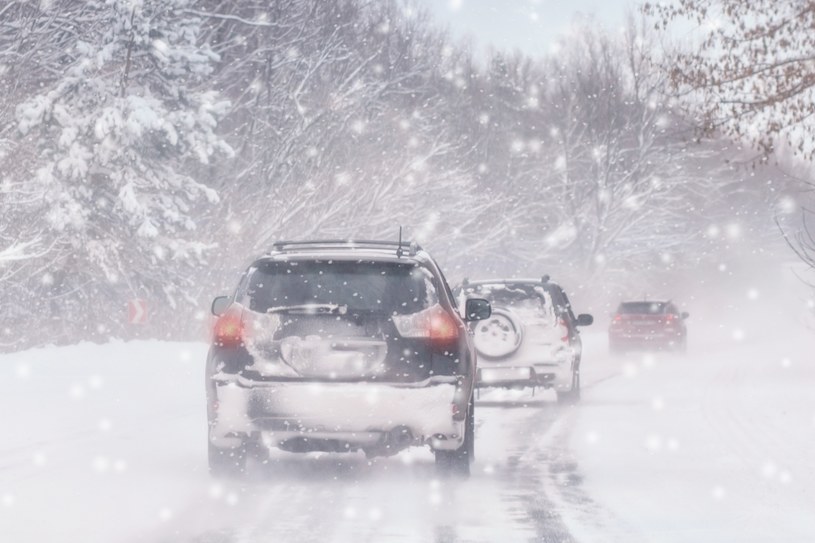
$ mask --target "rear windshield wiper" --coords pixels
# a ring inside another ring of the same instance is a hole
[[[291,313],[314,314],[345,314],[348,309],[346,305],[328,304],[323,304],[316,303],[312,304],[304,304],[272,307],[266,310],[266,313]]]

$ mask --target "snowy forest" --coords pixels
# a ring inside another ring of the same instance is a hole
[[[688,107],[676,70],[666,66],[671,47],[648,17],[672,18],[671,13],[631,13],[624,30],[607,30],[585,19],[553,49],[537,56],[500,50],[482,56],[454,39],[419,6],[399,0],[289,0],[222,2],[211,0],[12,0],[0,6],[0,236],[0,349],[15,350],[35,344],[137,337],[201,338],[212,297],[232,287],[241,268],[277,240],[292,238],[397,238],[399,227],[435,254],[454,282],[469,274],[555,274],[598,291],[642,283],[645,270],[684,271],[731,249],[733,238],[790,239],[790,258],[808,256],[798,201],[806,194],[793,158],[812,151],[803,147],[770,156],[767,141],[736,143],[741,135]],[[150,322],[137,328],[126,323],[127,300],[146,299]]]

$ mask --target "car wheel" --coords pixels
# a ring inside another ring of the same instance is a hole
[[[493,308],[490,318],[476,324],[474,330],[474,344],[479,355],[491,359],[499,359],[508,357],[518,350],[523,340],[524,331],[523,322],[512,310],[501,308]]]
[[[466,478],[470,477],[470,464],[474,458],[474,402],[471,397],[466,423],[465,421],[465,432],[464,441],[458,449],[454,450],[435,450],[435,460],[437,473],[441,476],[455,476]]]
[[[216,447],[208,442],[208,461],[210,474],[216,477],[238,477],[244,474],[246,470],[247,458],[247,449],[245,445],[236,448],[224,449]]]
[[[558,403],[565,404],[575,404],[580,401],[581,393],[580,373],[578,368],[573,374],[572,383],[570,390],[557,392],[557,397]]]

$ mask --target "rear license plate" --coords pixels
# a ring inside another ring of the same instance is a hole
[[[533,374],[533,370],[529,367],[512,367],[510,368],[483,368],[479,369],[479,381],[483,383],[515,382],[522,381],[531,381]]]

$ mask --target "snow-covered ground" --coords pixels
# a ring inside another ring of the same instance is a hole
[[[737,273],[727,295],[728,303],[709,303],[690,318],[690,349],[687,356],[643,353],[597,360],[586,368],[594,378],[579,409],[561,418],[545,440],[552,458],[562,456],[575,461],[567,475],[581,484],[548,486],[549,495],[558,503],[572,534],[580,541],[715,542],[815,542],[815,516],[810,513],[815,499],[815,467],[810,458],[815,446],[815,332],[811,329],[810,292],[784,269],[777,273],[771,270],[759,281],[763,288],[740,286]],[[563,475],[554,474],[549,480],[568,484]],[[599,376],[611,369],[613,378]]]
[[[577,407],[560,408],[549,394],[494,391],[482,395],[477,405],[477,457],[473,477],[467,482],[437,481],[430,452],[417,450],[370,462],[362,455],[295,455],[275,453],[269,465],[253,465],[251,476],[242,481],[215,481],[207,475],[203,383],[205,345],[145,341],[37,349],[0,357],[0,378],[7,388],[0,398],[4,427],[0,439],[0,540],[14,542],[76,541],[89,542],[355,542],[359,541],[456,542],[574,541],[587,542],[809,542],[815,540],[815,518],[810,512],[815,490],[815,466],[809,456],[815,448],[814,337],[780,298],[772,303],[752,291],[727,312],[692,310],[688,356],[634,354],[610,358],[602,326],[584,332],[584,401]]]

